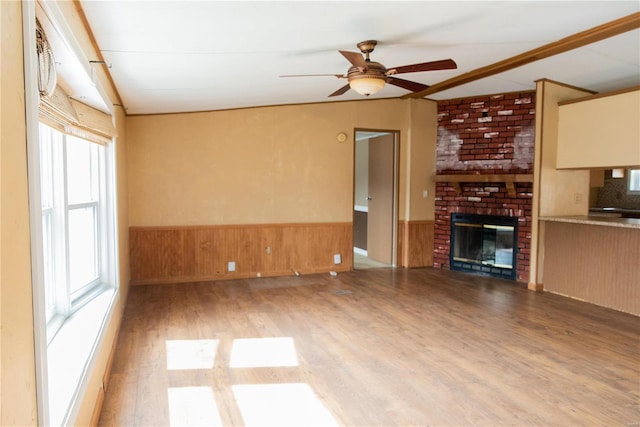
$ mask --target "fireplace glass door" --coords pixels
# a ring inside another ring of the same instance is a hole
[[[452,239],[450,259],[452,269],[473,271],[490,275],[514,279],[516,258],[515,253],[517,233],[517,219],[509,217],[474,215],[468,214],[452,214],[452,228],[451,233]]]

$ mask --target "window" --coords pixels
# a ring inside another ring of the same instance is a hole
[[[109,186],[106,147],[77,137],[64,134],[42,123],[39,126],[39,151],[40,155],[43,269],[48,340],[50,341],[67,318],[81,307],[110,286],[113,267],[109,254],[113,243],[110,237],[109,200],[107,193]]]
[[[628,175],[628,193],[632,194],[636,194],[640,195],[640,169],[630,169]]]
[[[100,369],[98,362],[103,355],[105,339],[116,318],[112,317],[122,296],[118,291],[118,239],[115,174],[117,141],[113,102],[102,94],[102,77],[83,67],[87,58],[75,56],[84,50],[57,2],[22,2],[22,15],[24,52],[25,102],[31,240],[34,335],[38,425],[74,425],[84,405],[91,382]],[[64,66],[53,65],[46,51],[55,45],[55,56],[64,58]],[[64,88],[75,93],[78,99],[69,95]]]

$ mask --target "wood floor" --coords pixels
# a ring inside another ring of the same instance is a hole
[[[243,280],[209,283],[139,286],[131,289],[100,421],[103,426],[253,425],[442,426],[576,426],[581,425],[638,426],[640,421],[640,318],[547,293],[534,293],[513,282],[430,269],[373,269],[341,274]]]

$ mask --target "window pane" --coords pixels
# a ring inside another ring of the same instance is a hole
[[[66,152],[67,170],[67,195],[69,204],[85,203],[98,200],[97,181],[97,155],[98,145],[78,138],[67,136]]]
[[[630,170],[629,173],[629,191],[635,191],[640,192],[640,169],[636,169],[634,170]]]
[[[98,274],[97,261],[97,242],[96,209],[95,205],[88,207],[70,210],[68,214],[69,246],[69,267],[70,289],[72,294],[97,278]]]
[[[52,229],[51,220],[52,222],[51,213],[47,213],[42,216],[43,263],[43,274],[45,293],[45,300],[47,317],[50,317],[53,313],[56,301],[55,286],[53,264],[54,266],[54,258]]]
[[[53,143],[54,133],[52,129],[44,125],[40,124],[39,130],[40,166],[41,196],[41,204],[43,209],[52,207],[53,203],[53,149],[52,145]]]

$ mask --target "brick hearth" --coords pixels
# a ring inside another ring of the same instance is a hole
[[[475,174],[486,175],[531,174],[533,170],[534,153],[535,101],[535,92],[503,94],[443,101],[438,102],[437,175]],[[517,280],[527,282],[529,274],[532,198],[532,183],[515,183],[515,196],[510,196],[504,182],[484,182],[461,182],[458,194],[452,182],[436,182],[435,206],[434,268],[449,269],[450,231],[451,213],[472,213],[486,215],[514,216],[518,218],[518,237]]]

